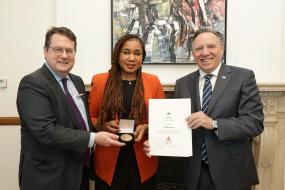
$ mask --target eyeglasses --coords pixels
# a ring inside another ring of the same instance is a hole
[[[53,52],[58,56],[62,55],[64,51],[66,52],[67,56],[74,56],[76,52],[74,49],[70,48],[55,47],[49,46],[48,48],[52,49]]]

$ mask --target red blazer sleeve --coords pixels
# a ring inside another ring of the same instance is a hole
[[[148,112],[149,99],[163,99],[164,97],[164,93],[163,88],[157,76],[147,73],[143,73],[142,76],[144,87],[144,92],[145,100],[147,111]]]
[[[155,96],[157,99],[161,99],[165,98],[165,97],[162,85],[161,85],[160,81],[157,76],[154,77],[156,78],[155,81],[157,81],[157,85],[155,86],[157,86],[155,94]]]
[[[93,76],[91,83],[91,87],[88,101],[89,105],[89,110],[92,123],[93,127],[96,124],[98,115],[99,115],[99,111],[103,96],[106,82],[108,77],[108,74],[106,73],[101,73],[103,74],[98,74]]]

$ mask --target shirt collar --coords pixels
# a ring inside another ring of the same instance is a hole
[[[217,77],[221,66],[221,63],[219,63],[218,67],[213,71],[210,73],[206,73],[200,69],[199,70],[200,75],[200,79],[203,79],[205,75],[209,74],[213,74],[212,75]]]
[[[45,64],[49,70],[53,75],[56,80],[57,81],[59,82],[64,78],[62,77],[56,73],[54,71],[46,62]],[[68,74],[66,78],[69,79],[70,79],[69,75]]]

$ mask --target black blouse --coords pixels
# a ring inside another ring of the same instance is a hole
[[[123,101],[124,111],[121,113],[120,118],[125,119],[132,119],[128,117],[131,111],[131,108],[133,96],[136,83],[136,80],[131,81],[123,80],[122,81],[123,97]]]

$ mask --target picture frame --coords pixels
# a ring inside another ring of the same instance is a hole
[[[192,38],[196,30],[203,28],[209,28],[219,32],[223,35],[224,40],[224,44],[226,44],[226,28],[227,0],[111,0],[111,28],[112,38],[111,42],[113,48],[118,39],[123,35],[127,33],[136,34],[145,42],[146,56],[144,64],[172,64],[176,65],[183,64],[195,64],[191,50],[191,44]],[[223,61],[225,63],[226,47],[225,49]]]

